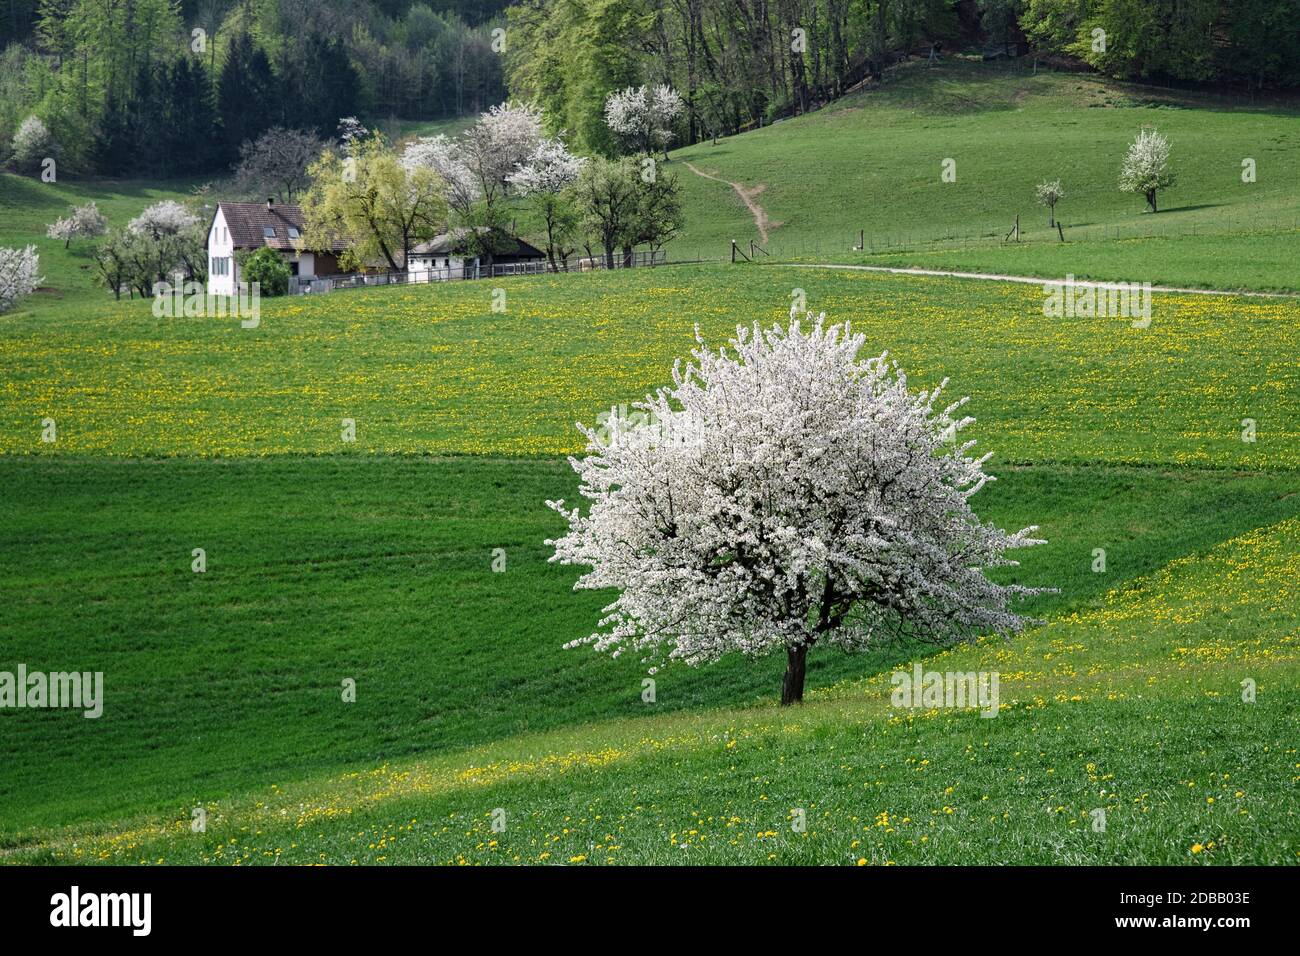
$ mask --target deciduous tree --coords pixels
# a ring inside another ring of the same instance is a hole
[[[636,150],[650,157],[656,149],[663,150],[666,159],[668,143],[673,139],[675,126],[684,109],[683,99],[667,84],[659,84],[654,86],[631,87],[611,93],[606,99],[604,109],[606,121],[612,131],[620,136]]]
[[[1044,181],[1035,188],[1035,197],[1037,202],[1049,209],[1049,228],[1055,228],[1054,210],[1056,206],[1065,195],[1061,182],[1059,179],[1051,181]]]
[[[39,274],[39,255],[34,246],[29,245],[21,249],[9,248],[0,248],[0,313],[7,312],[36,289],[42,280]]]
[[[542,141],[531,156],[508,177],[508,182],[520,195],[530,199],[544,222],[547,236],[547,254],[553,272],[559,270],[558,262],[564,261],[575,250],[574,238],[580,221],[572,190],[586,161],[571,154],[559,138]]]
[[[379,133],[351,148],[350,155],[342,156],[328,149],[311,168],[312,185],[303,196],[302,207],[306,228],[302,241],[305,247],[330,248],[333,242],[342,238],[350,244],[341,258],[346,266],[360,268],[375,260],[383,260],[392,271],[405,270],[410,248],[446,230],[448,209],[442,180],[430,167],[405,167],[387,147]]]
[[[70,208],[68,215],[47,226],[47,238],[62,239],[66,250],[73,238],[88,238],[103,235],[107,230],[107,220],[99,211],[95,202],[92,201],[84,205]]]
[[[788,661],[780,701],[789,704],[802,700],[807,650],[818,645],[859,651],[901,637],[945,643],[976,635],[1019,631],[1026,623],[1011,603],[1038,590],[990,581],[985,569],[1016,564],[1007,553],[1037,543],[1032,526],[1012,534],[979,520],[970,498],[992,479],[982,469],[989,456],[972,457],[973,442],[955,438],[972,419],[958,416],[965,400],[945,403],[942,387],[913,392],[903,372],[884,355],[862,360],[863,335],[818,318],[809,327],[793,319],[788,327],[739,329],[727,349],[708,348],[698,333],[692,364],[674,366],[673,381],[624,414],[614,411],[603,431],[579,426],[587,438],[587,455],[574,461],[587,511],[549,501],[568,523],[568,532],[552,542],[556,563],[588,567],[574,588],[617,591],[598,632],[570,643],[618,653],[631,648],[657,665],[664,657],[698,665],[737,651],[753,657],[783,651]]]
[[[1157,194],[1159,190],[1171,187],[1176,183],[1176,177],[1169,164],[1170,144],[1155,128],[1142,130],[1130,146],[1122,166],[1119,178],[1119,189],[1124,192],[1144,194],[1150,212],[1157,213]]]
[[[308,170],[324,149],[326,144],[314,134],[301,130],[272,127],[255,140],[243,143],[240,152],[241,158],[236,171],[236,188],[245,194],[263,197],[268,194],[274,195],[281,203],[292,203],[296,195],[306,188],[309,182]]]

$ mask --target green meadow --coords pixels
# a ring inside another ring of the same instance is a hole
[[[1295,864],[1300,858],[1295,789],[1300,773],[1300,299],[1156,293],[1147,328],[1124,317],[1047,317],[1039,286],[817,268],[816,263],[874,264],[1255,290],[1294,290],[1300,153],[1295,111],[1135,89],[1089,77],[1014,73],[954,59],[932,70],[913,63],[884,84],[799,119],[671,154],[687,195],[687,229],[673,253],[717,257],[757,236],[753,215],[727,182],[740,182],[773,223],[764,261],[502,279],[506,311],[493,311],[493,282],[463,282],[264,300],[255,329],[232,318],[155,318],[147,301],[117,301],[91,283],[90,245],[45,240],[44,224],[90,198],[118,225],[155,200],[186,195],[196,183],[40,182],[0,173],[0,245],[38,244],[45,286],[0,323],[0,669],[103,671],[104,713],[0,709],[0,861],[18,863],[368,863]],[[663,384],[699,334],[718,346],[741,324],[784,322],[801,292],[812,310],[866,332],[869,352],[889,351],[919,389],[948,378],[997,479],[974,499],[980,516],[1007,528],[1036,523],[1047,540],[999,578],[1054,589],[1026,606],[1039,623],[1018,636],[949,648],[893,643],[856,656],[817,648],[809,657],[808,701],[792,710],[776,707],[783,660],[730,658],[706,668],[666,667],[648,694],[645,663],[561,646],[594,630],[609,596],[571,590],[577,573],[546,560],[563,522],[544,502],[577,495],[567,456],[583,451],[576,427]],[[914,665],[1000,674],[999,714],[892,706],[891,675]],[[1145,123],[1169,135],[1180,180],[1153,217],[1114,184],[1125,146]],[[1065,244],[1049,234],[1031,188],[1044,177],[1063,179]],[[1258,181],[1241,183],[1242,157],[1258,160]],[[892,241],[853,251],[858,230]],[[1000,242],[1018,211],[1025,241]],[[956,159],[957,182],[940,182],[942,159]]]
[[[154,319],[147,303],[104,303],[41,337],[39,313],[5,319],[3,359],[5,657],[0,667],[103,670],[106,714],[95,721],[67,711],[4,712],[1,833],[8,858],[21,861],[588,862],[1293,861],[1288,796],[1294,788],[1295,564],[1300,496],[1295,304],[1159,295],[1148,330],[1114,319],[1046,320],[1035,287],[740,265],[508,281],[505,316],[477,282],[265,302],[257,330],[228,319]],[[794,713],[772,707],[782,662],[738,660],[659,673],[654,703],[643,701],[644,665],[560,646],[594,628],[603,596],[571,592],[573,573],[545,561],[560,520],[543,503],[575,492],[562,452],[578,449],[572,426],[663,381],[697,325],[715,342],[739,322],[779,319],[796,280],[814,307],[861,324],[926,384],[947,373],[955,393],[969,393],[999,481],[980,494],[982,515],[1010,527],[1037,522],[1048,541],[1008,577],[1059,589],[1030,608],[1046,624],[1011,641],[950,652],[953,662],[1000,669],[1005,713],[990,722],[970,713],[891,712],[887,674],[933,648],[889,645],[867,655],[813,654],[812,702]],[[1275,565],[1268,589],[1223,590],[1227,568],[1259,575]],[[1090,810],[1122,816],[1124,837],[1091,840]],[[785,816],[796,807],[817,822],[796,840]],[[499,807],[516,823],[497,836],[484,815]],[[59,422],[59,441],[40,443],[40,417]],[[193,807],[209,812],[207,832],[189,832]],[[1241,441],[1240,418],[1258,418],[1256,442]],[[342,442],[340,417],[356,418],[357,442]],[[1239,683],[1256,680],[1259,700],[1242,704]],[[193,548],[205,550],[206,572],[191,571]],[[356,681],[356,703],[342,702],[343,680]],[[887,834],[875,819],[910,819]]]
[[[764,241],[750,211],[728,184],[694,174],[684,164],[747,189],[770,221],[766,245],[771,257],[826,262],[859,261],[1060,277],[1070,272],[1082,277],[1231,289],[1300,289],[1293,255],[1300,237],[1300,110],[1292,103],[1247,105],[1217,98],[1121,84],[1097,77],[990,67],[958,57],[933,68],[917,62],[895,72],[884,86],[852,94],[815,112],[735,137],[672,151],[672,164],[688,193],[688,226],[677,249],[710,256],[729,256],[729,242]],[[1170,140],[1177,184],[1160,196],[1160,213],[1145,214],[1143,198],[1119,192],[1115,182],[1127,145],[1143,126],[1154,126]],[[1034,204],[1035,185],[1060,178],[1066,194],[1056,211],[1066,242],[1048,224],[1047,210]],[[1019,215],[1022,242],[1002,243]],[[941,174],[946,159],[954,160],[955,180],[946,183]],[[1255,160],[1253,183],[1242,180],[1245,159]],[[860,230],[865,234],[866,250],[856,251]]]

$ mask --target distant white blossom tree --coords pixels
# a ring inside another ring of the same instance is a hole
[[[577,247],[572,243],[579,217],[570,189],[577,180],[585,163],[585,159],[571,154],[561,139],[543,139],[532,154],[507,177],[508,182],[520,195],[532,199],[545,224],[547,236],[547,252],[552,271],[558,271],[557,261],[563,261]]]
[[[483,113],[473,125],[454,140],[441,137],[422,138],[404,151],[401,163],[409,170],[422,167],[434,169],[447,184],[447,201],[465,231],[468,251],[484,258],[489,270],[494,256],[509,239],[505,233],[506,217],[504,207],[510,176],[534,154],[542,140],[541,112],[531,106],[503,103]]]
[[[1157,212],[1157,191],[1175,185],[1176,176],[1169,166],[1170,146],[1169,141],[1154,129],[1143,129],[1129,147],[1119,178],[1119,187],[1122,192],[1140,193],[1145,196],[1149,210],[1153,213]]]
[[[370,137],[370,131],[354,116],[340,118],[337,128],[344,153],[350,155],[354,146],[358,146]]]
[[[541,141],[532,154],[507,177],[508,182],[524,196],[539,192],[558,193],[577,180],[586,158],[574,156],[560,139],[546,139]]]
[[[71,207],[68,216],[59,219],[47,226],[47,238],[64,240],[64,247],[67,248],[73,238],[93,238],[104,234],[107,230],[107,220],[99,211],[95,202],[91,201],[83,206]]]
[[[501,104],[482,114],[477,122],[463,133],[460,139],[462,160],[473,175],[481,196],[490,201],[505,191],[508,177],[534,154],[542,139],[540,112],[532,107],[512,104]]]
[[[28,117],[21,123],[12,140],[13,163],[18,170],[26,172],[38,168],[44,159],[52,156],[55,148],[53,137],[43,121],[33,115]]]
[[[419,138],[404,149],[401,162],[408,170],[423,167],[434,169],[448,186],[448,201],[454,210],[465,214],[474,203],[483,201],[493,206],[506,189],[510,177],[534,156],[543,141],[540,112],[532,107],[503,103],[480,115],[476,123],[454,140],[443,134]]]
[[[615,410],[600,431],[580,426],[588,441],[586,457],[572,460],[589,511],[549,502],[569,523],[550,560],[589,567],[574,588],[618,590],[595,634],[569,643],[619,653],[629,647],[651,659],[678,658],[695,666],[736,650],[755,657],[783,649],[788,657],[781,704],[802,700],[807,650],[818,643],[856,651],[902,636],[943,643],[978,634],[1017,632],[1026,622],[1009,605],[1039,589],[991,582],[984,569],[1017,564],[1006,552],[1038,543],[1032,526],[1011,534],[978,520],[969,500],[991,478],[982,471],[988,456],[970,457],[973,441],[959,442],[955,435],[973,419],[955,417],[966,400],[940,404],[942,388],[912,393],[903,372],[885,356],[859,360],[864,336],[818,317],[808,330],[792,314],[789,328],[739,330],[727,349],[709,350],[697,332],[693,363],[674,367],[673,382],[621,415]]]
[[[133,233],[157,239],[167,236],[174,236],[191,229],[198,224],[198,217],[182,204],[172,200],[164,200],[147,207],[139,216],[128,222],[128,230]]]
[[[136,280],[132,282],[143,294],[148,283],[172,281],[176,276],[205,280],[207,272],[206,239],[204,225],[196,214],[182,204],[172,200],[163,200],[148,207],[137,217],[129,221],[125,233]]]
[[[402,155],[401,164],[408,172],[420,168],[430,169],[437,173],[444,183],[447,190],[447,200],[452,209],[462,213],[468,210],[479,197],[480,193],[475,176],[467,165],[459,143],[443,133],[432,137],[422,137],[406,146]]]
[[[1054,211],[1056,206],[1065,196],[1060,179],[1052,181],[1044,181],[1035,188],[1035,197],[1037,202],[1049,209],[1049,228],[1055,227]]]
[[[0,313],[7,312],[22,299],[34,292],[42,280],[39,274],[39,256],[35,247],[30,245],[22,249],[0,248]]]
[[[666,158],[667,145],[673,138],[675,123],[684,110],[684,102],[679,94],[666,84],[651,86],[630,87],[609,93],[604,108],[606,123],[613,132],[621,136],[637,150],[650,157],[656,148],[663,150]]]

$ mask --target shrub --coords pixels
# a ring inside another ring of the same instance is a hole
[[[15,168],[23,172],[29,172],[38,168],[44,159],[53,155],[54,149],[53,139],[46,125],[37,116],[29,116],[20,126],[12,140],[12,160]]]
[[[240,257],[241,280],[251,286],[254,282],[258,283],[260,296],[278,296],[287,294],[291,272],[288,263],[273,249],[265,247]]]

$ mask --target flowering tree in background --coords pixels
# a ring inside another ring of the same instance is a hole
[[[480,115],[476,123],[454,140],[441,136],[422,138],[406,148],[401,162],[406,169],[428,168],[435,171],[446,185],[448,204],[456,215],[457,224],[466,229],[465,242],[468,253],[483,257],[490,271],[493,256],[501,250],[497,244],[507,241],[505,200],[511,175],[534,155],[542,140],[540,111],[528,106],[503,103]]]
[[[607,629],[570,643],[618,653],[627,648],[696,665],[736,650],[755,657],[784,649],[787,657],[781,704],[802,700],[807,649],[820,643],[857,651],[901,636],[943,643],[978,634],[1016,632],[1027,622],[1009,608],[1012,600],[1039,590],[989,581],[983,569],[1016,564],[1006,552],[1037,543],[1033,526],[1011,534],[978,520],[969,500],[991,478],[956,434],[973,419],[954,417],[966,400],[939,405],[942,387],[913,394],[902,371],[885,356],[859,360],[864,336],[820,318],[807,330],[793,316],[788,328],[738,330],[728,349],[708,350],[698,332],[693,364],[674,366],[673,381],[620,417],[615,410],[601,432],[579,425],[588,440],[586,457],[572,460],[589,512],[548,501],[569,523],[550,560],[589,567],[574,588],[618,590],[599,626]]]
[[[128,222],[128,230],[139,235],[145,235],[157,239],[167,236],[173,236],[191,229],[198,224],[198,217],[183,205],[173,200],[164,200],[147,207],[140,215]]]
[[[545,225],[547,237],[547,255],[553,272],[558,270],[557,260],[564,261],[576,249],[575,236],[579,221],[579,214],[572,195],[572,187],[581,173],[585,160],[570,153],[559,138],[542,140],[532,154],[507,178],[508,184],[522,196],[531,198]]]
[[[122,245],[129,248],[132,278],[130,284],[144,293],[150,283],[171,281],[178,276],[188,279],[205,280],[207,271],[206,239],[205,226],[197,215],[184,205],[172,200],[164,200],[147,207],[139,216],[129,221],[124,236],[113,236],[105,245]]]
[[[354,148],[358,147],[370,137],[370,131],[354,116],[340,118],[337,129],[344,153],[348,155],[352,154]]]
[[[99,211],[95,202],[92,201],[82,206],[70,208],[69,215],[50,224],[47,228],[47,238],[64,240],[65,249],[69,246],[71,239],[80,237],[91,238],[103,235],[107,230],[107,220]]]
[[[604,107],[606,122],[611,130],[622,137],[636,149],[650,157],[656,148],[663,150],[666,158],[667,145],[672,140],[675,123],[684,110],[684,101],[669,85],[661,84],[652,87],[642,86],[611,92],[606,99]]]
[[[42,120],[33,115],[26,118],[15,133],[11,143],[14,167],[20,171],[25,172],[37,169],[45,158],[52,156],[55,146],[52,135]]]
[[[1049,209],[1049,228],[1055,227],[1054,210],[1059,201],[1065,197],[1060,179],[1053,181],[1044,181],[1035,188],[1035,197],[1037,202]]]
[[[39,256],[34,246],[29,245],[22,249],[0,248],[0,313],[7,312],[22,299],[34,292],[42,280],[39,274]]]
[[[461,161],[470,172],[482,201],[492,205],[505,194],[508,177],[534,154],[542,140],[541,113],[532,107],[507,104],[501,104],[482,114],[477,122],[463,133],[459,140]]]
[[[1176,178],[1169,166],[1170,144],[1156,129],[1141,131],[1130,146],[1122,167],[1119,179],[1120,191],[1144,194],[1150,211],[1157,212],[1157,191],[1175,185]]]
[[[458,213],[467,213],[478,198],[479,194],[474,175],[467,166],[458,143],[444,134],[431,137],[422,137],[406,146],[401,159],[402,166],[409,171],[421,168],[426,168],[438,174],[446,188],[446,197],[450,208]]]

